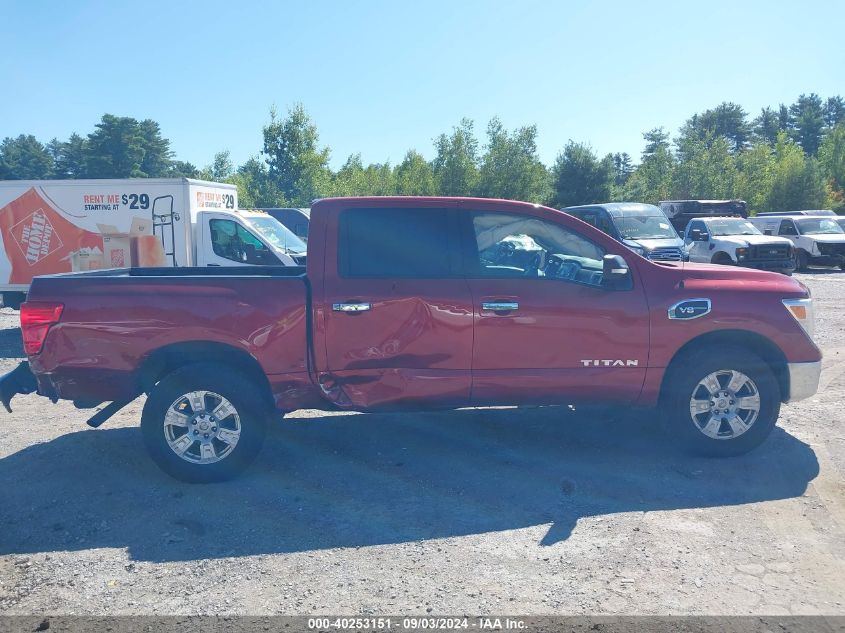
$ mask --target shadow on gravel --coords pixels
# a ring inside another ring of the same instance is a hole
[[[778,428],[759,450],[745,457],[719,460],[690,458],[667,446],[650,420],[577,415],[558,408],[511,410],[467,410],[443,413],[392,415],[346,415],[287,420],[272,431],[259,461],[238,480],[223,484],[190,486],[167,478],[146,458],[138,428],[84,430],[27,448],[0,461],[3,491],[0,509],[0,555],[125,546],[136,560],[167,561],[305,551],[324,548],[355,547],[466,535],[550,524],[541,544],[549,546],[568,538],[579,517],[614,513],[737,505],[800,496],[819,470],[812,448]]]
[[[20,328],[6,328],[0,330],[0,358],[4,359],[11,358],[24,358],[23,344],[21,332]]]

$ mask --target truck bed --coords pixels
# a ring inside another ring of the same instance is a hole
[[[274,396],[308,384],[307,362],[310,321],[310,289],[304,267],[246,267],[115,269],[45,276],[34,279],[28,300],[32,302],[58,302],[64,305],[61,321],[49,330],[42,353],[29,360],[39,379],[40,393],[87,404],[131,399],[144,392],[171,360],[190,353],[252,366],[270,382]]]

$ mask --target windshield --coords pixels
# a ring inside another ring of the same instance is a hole
[[[717,236],[742,235],[759,235],[763,233],[747,220],[739,219],[720,219],[718,220],[710,220],[707,224],[712,235]]]
[[[252,217],[248,218],[248,222],[252,225],[267,242],[280,249],[287,254],[301,254],[306,252],[306,246],[304,242],[283,225],[273,218],[269,216],[265,217]]]
[[[616,223],[622,238],[631,240],[642,239],[678,238],[677,234],[666,218],[665,216],[624,216],[617,219]]]
[[[835,220],[819,218],[803,219],[796,221],[800,233],[804,235],[827,234],[840,234],[845,233],[845,231]]]

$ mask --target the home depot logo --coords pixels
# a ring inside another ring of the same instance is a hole
[[[43,209],[39,209],[11,227],[10,231],[30,266],[35,264],[62,247],[62,243],[49,220]]]

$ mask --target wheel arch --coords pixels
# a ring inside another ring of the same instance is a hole
[[[731,264],[735,264],[735,259],[726,251],[722,250],[715,252],[711,258],[711,263],[717,264],[721,263],[721,260],[728,260]]]
[[[747,330],[735,330],[731,329],[708,332],[692,339],[679,348],[668,364],[663,376],[660,389],[660,400],[662,401],[668,392],[667,387],[676,370],[691,353],[714,346],[727,346],[752,352],[761,358],[767,364],[774,374],[781,392],[781,401],[787,401],[790,389],[788,368],[786,356],[780,348],[771,340],[755,332]]]
[[[231,345],[209,341],[192,341],[172,344],[157,349],[148,354],[139,367],[138,375],[139,385],[142,392],[149,393],[155,384],[167,375],[184,366],[199,363],[218,363],[244,373],[264,394],[268,405],[272,408],[274,404],[270,384],[265,372],[259,362],[247,352]]]

